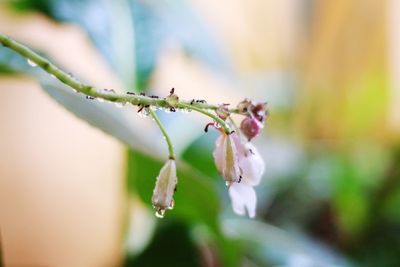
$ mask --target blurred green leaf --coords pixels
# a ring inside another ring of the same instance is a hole
[[[368,224],[369,208],[369,204],[362,177],[359,176],[351,161],[345,156],[337,160],[333,176],[334,204],[338,217],[339,222],[344,231],[349,235],[354,237],[362,233],[365,228]]]
[[[191,143],[186,149],[183,153],[182,157],[185,161],[189,163],[198,170],[210,177],[215,177],[213,178],[220,177],[214,163],[214,159],[212,154],[215,146],[215,141],[219,135],[215,131],[211,131],[206,134],[202,135]]]
[[[52,7],[52,3],[55,1],[49,0],[6,0],[9,4],[10,6],[19,11],[32,11],[32,10],[41,12],[47,15],[51,15]]]
[[[57,80],[50,78],[48,79],[42,79],[41,83],[44,90],[58,102],[71,112],[92,125],[115,137],[132,148],[140,150],[152,155],[155,157],[159,157],[160,151],[160,147],[149,139],[146,131],[137,125],[137,121],[135,119],[136,110],[128,106],[121,108],[116,107],[113,103],[103,102],[99,102],[95,100],[87,99],[84,94],[76,93],[71,89]]]
[[[128,267],[133,266],[150,267],[158,266],[169,267],[183,267],[190,266],[194,267],[201,266],[201,261],[200,252],[190,235],[188,225],[176,220],[168,220],[160,224],[150,245],[147,247],[145,251],[135,258],[128,258],[123,266]]]

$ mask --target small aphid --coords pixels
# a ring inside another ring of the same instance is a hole
[[[86,99],[92,100],[96,99],[92,96],[86,95]]]
[[[135,93],[133,92],[128,92],[125,94],[131,95],[135,95]]]
[[[141,97],[142,96],[145,96],[145,93],[144,92],[140,92]]]
[[[206,103],[206,101],[204,100],[196,100],[196,103]]]
[[[173,107],[171,107],[170,110],[171,112],[175,112],[177,110]]]
[[[240,175],[238,181],[238,183],[241,183],[243,177],[241,176],[243,175]]]
[[[174,192],[177,192],[177,184],[174,189]]]
[[[236,132],[233,130],[228,134],[232,134]]]
[[[150,98],[160,98],[158,96],[154,95],[150,95]]]
[[[148,108],[150,107],[150,105],[146,105],[143,107]]]
[[[140,113],[144,108],[142,105],[138,110],[137,112]]]
[[[195,99],[192,99],[190,103],[190,105],[193,105],[195,101]]]
[[[173,95],[175,90],[173,87],[170,91],[170,95]]]

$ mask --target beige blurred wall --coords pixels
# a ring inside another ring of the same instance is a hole
[[[0,224],[2,253],[6,266],[71,266],[78,267],[117,266],[121,259],[122,249],[124,206],[124,147],[115,140],[72,115],[42,91],[36,81],[26,76],[10,77],[1,76],[0,81],[0,124]],[[20,17],[7,11],[0,5],[0,32],[8,34],[49,54],[56,61],[69,69],[73,69],[83,78],[91,83],[118,88],[120,85],[102,59],[90,45],[83,33],[75,27],[55,24],[41,16],[33,14]]]

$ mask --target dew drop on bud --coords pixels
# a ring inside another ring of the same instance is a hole
[[[175,204],[174,200],[172,200],[169,207],[167,208],[170,210],[172,210],[173,209]]]
[[[27,62],[30,66],[35,67],[37,66],[37,64],[31,60],[29,59],[27,59]]]
[[[160,209],[155,212],[155,216],[158,218],[164,218],[165,214],[165,210],[164,209]]]

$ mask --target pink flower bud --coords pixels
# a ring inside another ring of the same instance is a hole
[[[160,171],[159,175],[157,178],[155,187],[153,192],[152,201],[153,206],[156,210],[156,216],[162,218],[164,215],[167,209],[172,209],[174,204],[173,196],[177,184],[176,167],[175,160],[169,159],[165,164]]]
[[[232,184],[232,183],[240,181],[241,177],[241,174],[239,166],[238,149],[235,144],[240,143],[239,138],[236,133],[228,134],[223,133],[216,141],[216,147],[213,153],[214,158],[216,166],[219,172],[223,177],[227,184],[228,185]]]
[[[263,124],[257,119],[253,117],[247,117],[242,120],[240,127],[241,132],[247,137],[248,141],[250,141],[254,138],[259,135],[260,131],[263,127]]]
[[[252,105],[251,101],[247,99],[244,99],[244,100],[238,103],[237,108],[240,111],[238,112],[245,115],[246,113],[247,115],[247,113]]]
[[[264,123],[267,111],[267,104],[265,103],[258,103],[256,104],[251,106],[251,112],[252,114],[259,122]]]

